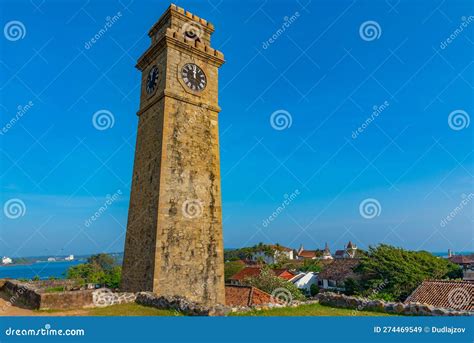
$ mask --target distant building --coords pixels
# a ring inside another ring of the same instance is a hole
[[[303,245],[301,245],[297,252],[297,259],[302,260],[309,259],[313,259],[313,260],[318,258],[318,256],[321,256],[321,251],[319,250],[305,250]]]
[[[474,302],[472,298],[474,294],[474,282],[444,280],[432,280],[430,281],[423,281],[421,285],[417,287],[415,291],[406,299],[405,303],[416,302],[431,305],[436,307],[457,310],[474,311]]]
[[[2,264],[6,265],[7,264],[12,264],[13,262],[11,258],[4,256],[2,259]]]
[[[323,254],[321,258],[321,259],[326,260],[328,260],[333,259],[333,258],[330,252],[329,247],[327,242],[325,245],[325,250],[324,248]]]
[[[350,241],[349,241],[347,245],[344,250],[338,250],[336,251],[334,256],[336,259],[347,258],[355,258],[357,254],[357,250],[358,250],[357,246]]]
[[[448,260],[453,263],[458,265],[462,268],[463,272],[463,280],[466,281],[474,281],[474,255],[453,255],[448,253]]]
[[[305,273],[301,273],[295,276],[291,279],[289,281],[291,282],[300,289],[304,291],[305,293],[309,293],[310,289],[313,284],[317,285],[318,279],[318,274],[314,272],[309,272]]]
[[[347,279],[357,279],[358,275],[354,272],[354,268],[359,264],[359,259],[336,259],[324,266],[323,270],[319,273],[318,278],[318,287],[329,290],[344,291],[345,289],[345,283]]]
[[[49,262],[54,262],[57,260],[53,257],[51,257],[46,260]]]
[[[266,246],[267,250],[258,251],[252,254],[251,259],[253,261],[257,261],[261,260],[267,264],[273,264],[277,263],[280,259],[287,259],[291,260],[295,259],[294,250],[277,244],[278,245],[270,245]]]
[[[64,261],[73,261],[74,259],[74,255],[70,255],[64,259],[66,260]]]

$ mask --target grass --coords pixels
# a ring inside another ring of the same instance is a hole
[[[302,305],[298,307],[277,308],[266,310],[253,310],[248,312],[236,313],[232,313],[231,316],[387,316],[390,314],[376,312],[366,311],[357,311],[350,309],[337,308],[325,306],[318,304],[310,304],[308,305]]]
[[[171,310],[163,310],[144,306],[134,303],[129,303],[125,304],[121,304],[104,307],[81,309],[63,310],[59,309],[39,310],[33,310],[40,314],[45,313],[57,315],[82,316],[182,316],[179,312]]]
[[[62,292],[65,291],[65,287],[63,286],[60,286],[56,287],[50,287],[45,289],[45,292],[50,293],[58,292]]]
[[[86,316],[181,316],[177,311],[156,309],[156,308],[144,306],[134,303],[130,303],[126,304],[122,304],[99,308],[88,309]]]

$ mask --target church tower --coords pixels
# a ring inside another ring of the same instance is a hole
[[[205,20],[172,4],[150,30],[151,45],[138,60],[137,67],[142,73],[138,129],[123,267],[121,288],[125,291],[152,291],[159,295],[176,295],[183,296],[192,301],[210,305],[225,303],[219,148],[218,131],[218,69],[224,62],[223,54],[211,47],[211,36],[214,30],[213,25]]]

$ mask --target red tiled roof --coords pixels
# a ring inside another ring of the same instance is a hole
[[[300,251],[298,254],[299,257],[307,258],[311,258],[316,257],[316,250],[302,250],[304,251]]]
[[[474,263],[474,259],[469,256],[461,255],[458,255],[447,258],[453,263],[458,264],[470,264]]]
[[[232,280],[241,281],[248,278],[252,277],[256,277],[260,275],[262,268],[260,267],[255,267],[251,266],[253,267],[246,267],[232,276],[230,279]],[[275,275],[287,280],[291,279],[295,274],[291,273],[289,270],[285,269],[272,269]]]
[[[405,303],[412,302],[417,302],[431,305],[437,307],[460,310],[474,311],[474,282],[462,281],[455,281],[433,280],[431,281],[425,281],[406,299]]]
[[[324,266],[322,271],[319,273],[318,278],[321,280],[325,279],[327,280],[340,281],[344,281],[348,278],[356,278],[357,276],[353,270],[359,263],[359,259],[334,259],[329,263]]]
[[[271,295],[259,289],[254,287],[248,286],[226,285],[225,288],[225,300],[227,306],[249,306],[265,304],[272,303],[274,302]]]

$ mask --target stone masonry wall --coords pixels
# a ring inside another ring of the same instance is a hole
[[[354,313],[356,316],[357,311],[365,311],[363,310],[382,312],[404,315],[433,316],[451,316],[455,315],[462,316],[474,315],[474,312],[452,310],[448,309],[436,308],[428,304],[414,303],[401,303],[387,302],[380,300],[373,300],[328,292],[318,294],[319,304],[335,307],[354,309]]]

